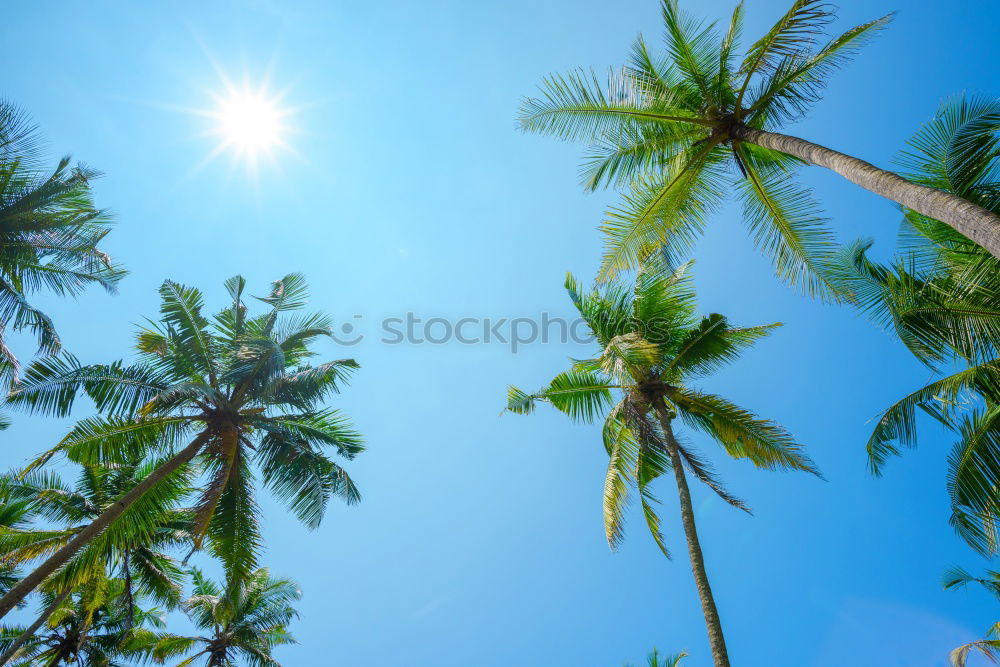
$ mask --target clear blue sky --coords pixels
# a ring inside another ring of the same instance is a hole
[[[29,110],[48,138],[53,159],[65,152],[106,172],[95,192],[120,222],[107,248],[133,271],[116,298],[93,292],[75,303],[47,300],[69,348],[87,362],[127,355],[135,323],[157,312],[156,287],[165,277],[199,286],[219,305],[223,279],[242,272],[257,292],[288,271],[304,271],[314,287],[314,305],[358,326],[369,338],[346,351],[328,343],[326,356],[354,355],[364,367],[338,403],[366,434],[370,450],[349,466],[365,497],[360,507],[333,506],[320,530],[309,533],[264,496],[267,566],[300,582],[305,595],[294,631],[302,645],[280,650],[284,665],[615,665],[640,659],[650,647],[691,652],[691,667],[711,664],[670,484],[660,490],[674,562],[664,561],[634,515],[625,547],[613,555],[604,542],[599,508],[606,459],[596,427],[575,425],[549,410],[530,418],[500,415],[507,383],[538,386],[583,350],[576,345],[533,345],[513,356],[503,345],[382,345],[377,321],[411,311],[425,317],[572,315],[561,284],[567,269],[587,279],[596,269],[601,241],[595,227],[611,193],[582,194],[575,179],[581,148],[515,131],[517,103],[551,70],[620,64],[637,32],[659,39],[656,0],[463,2],[275,2],[35,2],[5,7],[0,52],[7,63],[1,94]],[[708,566],[736,664],[799,667],[944,665],[949,648],[980,635],[996,618],[996,604],[981,592],[943,592],[938,581],[946,566],[985,567],[947,527],[943,464],[951,438],[928,427],[918,451],[892,463],[880,481],[866,474],[864,447],[873,414],[929,376],[899,345],[848,311],[809,301],[776,283],[766,262],[751,249],[734,210],[726,209],[697,248],[701,306],[747,324],[782,320],[787,326],[707,386],[786,424],[806,444],[829,480],[763,472],[722,460],[716,447],[697,438],[729,483],[756,511],[745,517],[697,488],[697,511]],[[856,63],[837,76],[821,106],[793,132],[884,166],[944,97],[963,90],[995,93],[1000,11],[991,1],[872,0],[843,3],[841,28],[898,9],[897,21]],[[251,175],[228,155],[204,163],[216,144],[205,118],[184,110],[211,107],[220,74],[270,81],[296,111],[290,152]],[[892,205],[814,169],[804,176],[824,202],[842,239],[873,234],[884,251],[892,245],[900,217]],[[54,443],[69,422],[20,416],[3,437],[5,468]],[[785,8],[786,0],[750,0],[747,35],[758,33]],[[688,0],[686,6],[709,18],[728,16],[732,2]]]

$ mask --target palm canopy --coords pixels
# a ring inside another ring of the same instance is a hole
[[[8,479],[0,476],[0,532],[17,531],[29,528],[37,516],[36,508],[32,502],[21,499],[16,500],[11,498],[7,488]],[[21,576],[17,563],[8,558],[0,559],[0,593],[5,594],[20,580]]]
[[[786,14],[740,58],[738,54],[743,22],[743,4],[738,5],[724,31],[680,13],[676,0],[662,0],[665,53],[655,55],[641,36],[634,44],[627,65],[602,80],[583,70],[548,77],[541,86],[541,96],[524,100],[519,120],[523,129],[588,142],[591,146],[581,172],[585,187],[626,186],[621,204],[608,211],[603,227],[608,239],[600,277],[609,278],[619,271],[635,267],[655,249],[665,249],[675,261],[686,254],[703,231],[709,214],[718,208],[728,193],[734,193],[743,204],[744,218],[754,243],[772,259],[779,277],[816,295],[834,297],[837,293],[823,273],[824,259],[832,249],[833,238],[810,192],[791,178],[802,160],[737,138],[739,128],[774,130],[803,116],[819,98],[828,77],[890,20],[888,16],[858,26],[820,45],[825,26],[833,19],[831,7],[820,0],[796,0]]]
[[[903,223],[902,254],[891,265],[880,264],[867,257],[871,242],[862,240],[846,246],[835,258],[831,275],[853,294],[856,305],[880,325],[898,335],[914,355],[940,376],[897,402],[881,414],[867,445],[871,470],[879,475],[890,458],[917,444],[917,409],[929,414],[958,435],[948,461],[948,489],[952,507],[951,523],[968,543],[983,554],[995,555],[1000,549],[997,533],[1000,503],[1000,352],[1000,260],[942,223],[908,209]],[[899,161],[912,180],[961,195],[991,211],[1000,213],[1000,99],[959,97],[944,103],[935,118],[917,132]]]
[[[60,349],[59,337],[49,317],[29,303],[29,295],[46,290],[62,296],[75,296],[91,285],[99,285],[112,292],[124,273],[98,246],[110,230],[110,219],[106,211],[95,208],[89,182],[100,174],[84,166],[71,167],[69,158],[63,158],[53,172],[42,172],[37,133],[22,112],[8,102],[0,101],[0,369],[7,377],[18,372],[18,360],[5,343],[4,329],[32,331],[38,338],[41,353],[53,353]]]
[[[232,579],[252,572],[261,543],[254,489],[256,467],[263,483],[309,527],[318,527],[331,496],[355,504],[361,496],[346,471],[326,454],[330,447],[347,460],[364,450],[361,438],[340,412],[323,405],[358,365],[351,359],[309,364],[312,343],[330,333],[331,320],[323,314],[299,314],[308,299],[307,285],[301,275],[291,274],[274,283],[268,296],[258,298],[267,306],[263,313],[251,317],[243,300],[245,280],[237,275],[225,284],[232,303],[210,320],[205,316],[202,292],[167,280],[161,287],[160,320],[138,331],[136,361],[84,366],[71,356],[42,358],[31,366],[9,396],[8,402],[35,412],[66,416],[80,393],[90,397],[100,414],[80,421],[61,442],[32,465],[39,465],[58,452],[87,465],[114,465],[134,457],[173,451],[176,445],[194,437],[181,453],[190,451],[203,481],[194,509],[192,530],[196,549],[207,536],[210,553],[221,559]],[[140,501],[158,496],[154,486]],[[143,512],[135,512],[133,521],[142,522]]]
[[[95,577],[117,576],[124,584],[124,595],[128,598],[145,597],[171,609],[181,602],[181,587],[186,573],[168,552],[191,544],[192,511],[177,505],[191,493],[190,472],[173,477],[145,502],[136,505],[117,523],[90,543],[48,582],[48,587],[57,590],[77,588]],[[2,481],[5,503],[29,507],[35,521],[0,529],[0,550],[9,564],[21,564],[42,557],[60,548],[123,494],[156,468],[160,461],[155,460],[108,467],[82,465],[77,484],[69,485],[53,472],[33,471],[23,476],[11,475]]]
[[[680,667],[683,658],[687,657],[687,653],[683,652],[673,655],[666,655],[660,654],[658,650],[654,648],[652,652],[647,656],[646,661],[643,667]]]
[[[145,658],[155,645],[165,637],[162,631],[165,626],[162,613],[155,609],[143,609],[135,605],[137,600],[126,595],[126,581],[114,578],[94,578],[56,606],[41,631],[32,636],[14,655],[10,663],[14,667],[36,667],[74,664],[96,667],[125,667]],[[5,627],[0,630],[0,650],[4,650],[21,635],[23,629],[18,627]],[[53,595],[45,593],[42,597],[43,606],[47,607],[54,599]]]
[[[205,634],[189,637],[172,637],[163,639],[150,655],[160,664],[170,657],[183,655],[195,648],[200,650],[176,665],[184,667],[202,661],[209,667],[235,667],[238,659],[254,667],[281,666],[272,654],[275,647],[296,643],[287,628],[291,621],[299,616],[292,605],[301,598],[301,591],[292,580],[271,577],[266,567],[252,573],[243,581],[229,584],[225,588],[208,579],[198,570],[193,571],[194,587],[193,594],[185,603],[185,610],[194,625]]]
[[[958,647],[951,652],[950,657],[953,667],[965,667],[969,655],[977,652],[993,663],[1000,661],[1000,622],[994,624],[988,629],[984,638]],[[982,576],[977,577],[961,568],[955,567],[945,573],[943,583],[945,589],[965,588],[970,584],[978,584],[988,591],[995,597],[1000,598],[1000,572],[989,570]]]
[[[596,357],[578,361],[539,391],[529,394],[513,386],[509,389],[508,410],[522,414],[531,413],[540,400],[583,422],[603,418],[603,442],[609,458],[604,494],[604,524],[609,545],[615,549],[623,537],[623,518],[630,488],[637,488],[647,524],[660,548],[666,553],[649,484],[672,467],[665,443],[676,447],[686,468],[732,506],[747,510],[745,503],[728,493],[714,475],[711,466],[688,445],[675,441],[657,419],[657,413],[665,409],[669,421],[676,417],[693,429],[709,435],[733,458],[746,460],[764,469],[792,469],[816,472],[812,463],[789,433],[774,422],[761,419],[723,397],[700,390],[689,384],[736,360],[741,353],[778,326],[734,327],[720,314],[696,317],[694,292],[687,265],[672,273],[663,259],[657,256],[643,264],[632,289],[614,281],[592,291],[582,291],[572,275],[565,282],[571,299],[594,336],[599,349]]]

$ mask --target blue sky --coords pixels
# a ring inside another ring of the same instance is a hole
[[[589,280],[602,245],[595,227],[612,193],[582,194],[575,175],[582,148],[516,131],[517,101],[551,71],[620,64],[637,32],[660,37],[655,0],[464,2],[23,3],[6,8],[0,50],[8,66],[0,94],[28,109],[48,139],[53,160],[64,152],[105,172],[95,191],[119,222],[107,248],[133,271],[116,297],[91,292],[75,303],[44,299],[72,352],[88,362],[127,356],[135,323],[157,312],[156,288],[165,277],[197,286],[221,305],[223,280],[241,272],[258,294],[287,271],[303,271],[313,286],[314,304],[367,336],[355,347],[325,346],[325,357],[355,356],[364,368],[336,404],[356,420],[371,448],[349,467],[365,498],[356,508],[333,505],[320,529],[310,533],[264,496],[267,566],[300,582],[305,595],[293,630],[302,644],[280,651],[285,665],[615,665],[640,659],[649,648],[690,651],[692,667],[710,664],[705,631],[686,559],[673,491],[666,481],[659,492],[675,561],[662,559],[635,514],[625,546],[613,555],[604,541],[599,508],[606,460],[596,427],[577,425],[549,410],[532,417],[500,416],[507,384],[539,386],[584,349],[574,344],[534,344],[513,355],[503,344],[382,345],[378,321],[412,312],[424,318],[573,316],[561,284],[567,270]],[[947,566],[985,567],[947,526],[943,463],[951,438],[927,426],[919,450],[891,463],[881,480],[866,474],[864,446],[874,414],[929,376],[898,344],[847,310],[814,303],[779,285],[745,236],[736,209],[725,209],[697,248],[701,308],[749,325],[781,320],[786,326],[706,386],[785,424],[806,444],[828,479],[763,472],[723,459],[715,445],[693,437],[756,514],[748,518],[695,489],[703,548],[736,665],[944,665],[949,648],[978,636],[996,619],[996,603],[981,592],[943,592],[938,581]],[[927,0],[844,2],[840,28],[898,9],[896,21],[858,61],[836,77],[823,103],[791,132],[884,166],[945,97],[961,91],[995,93],[997,5],[987,0],[941,3]],[[228,153],[206,162],[217,144],[209,120],[189,110],[211,108],[224,78],[267,80],[293,113],[290,151],[252,173]],[[892,247],[900,216],[892,205],[814,168],[803,175],[824,203],[841,240],[872,235],[883,252]],[[60,437],[69,421],[19,416],[3,437],[5,466],[16,466]],[[785,9],[785,0],[748,1],[747,35],[758,33]],[[706,18],[727,17],[731,2],[683,2]]]

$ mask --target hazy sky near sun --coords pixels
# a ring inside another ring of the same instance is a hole
[[[351,387],[335,401],[364,431],[371,449],[348,466],[365,497],[357,508],[333,504],[321,528],[311,534],[262,493],[267,550],[262,563],[300,583],[305,595],[293,631],[301,643],[277,654],[285,665],[615,665],[640,659],[654,645],[667,652],[688,649],[691,667],[711,664],[702,620],[688,566],[672,487],[666,480],[658,486],[673,562],[664,561],[634,513],[625,547],[613,555],[604,541],[600,510],[606,458],[595,426],[576,425],[554,412],[500,417],[507,383],[538,387],[586,350],[577,344],[532,344],[513,354],[505,344],[384,344],[379,324],[386,317],[454,318],[573,317],[562,283],[567,270],[589,281],[599,260],[601,240],[595,228],[612,193],[582,194],[576,179],[582,148],[516,131],[517,102],[549,72],[620,64],[640,30],[656,45],[661,31],[656,0],[464,2],[46,2],[8,5],[0,31],[0,50],[7,65],[1,94],[30,111],[49,141],[53,161],[65,152],[107,174],[95,185],[99,204],[113,209],[118,224],[107,249],[133,271],[116,298],[94,292],[74,303],[45,299],[70,349],[85,361],[102,362],[128,355],[135,324],[157,313],[156,288],[165,277],[200,287],[214,306],[223,304],[222,281],[241,272],[256,295],[286,272],[301,271],[311,280],[314,303],[364,339],[353,347],[325,344],[324,358],[353,356],[363,365]],[[781,320],[786,326],[706,386],[787,425],[805,443],[828,480],[765,472],[724,460],[711,442],[691,437],[756,514],[745,517],[696,487],[700,533],[733,656],[738,664],[797,667],[945,665],[949,648],[980,635],[996,618],[996,604],[980,592],[942,592],[939,576],[951,564],[985,567],[948,528],[943,463],[951,438],[927,426],[919,450],[893,462],[879,481],[866,474],[864,447],[872,415],[929,377],[895,342],[846,310],[811,302],[775,282],[768,263],[752,249],[734,208],[724,210],[697,248],[701,308],[747,325]],[[874,0],[842,3],[841,29],[898,9],[896,21],[855,63],[835,77],[824,103],[790,131],[884,166],[945,97],[962,91],[996,93],[998,6],[988,1]],[[286,148],[250,169],[234,150],[220,150],[213,117],[227,82],[270,90],[284,116]],[[874,235],[878,253],[891,249],[900,216],[892,205],[815,169],[804,171],[843,240]],[[7,467],[55,443],[70,421],[17,416],[3,439]],[[758,35],[786,6],[786,0],[752,0],[745,35]],[[681,4],[711,19],[729,17],[732,2],[690,0]]]

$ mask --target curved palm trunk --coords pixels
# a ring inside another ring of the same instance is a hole
[[[170,459],[162,464],[141,482],[114,502],[97,518],[82,530],[71,540],[15,585],[0,601],[0,619],[4,616],[42,582],[47,577],[53,573],[77,552],[98,535],[121,515],[147,491],[193,458],[210,437],[207,431],[201,433],[186,447]]]
[[[822,146],[791,136],[754,129],[738,125],[730,131],[733,138],[797,157],[809,163],[828,168],[859,186],[931,218],[944,222],[960,233],[981,246],[994,256],[1000,258],[1000,216],[961,197],[945,191],[913,183],[891,172],[879,168],[869,163]]]
[[[657,405],[655,409],[660,423],[666,436],[665,446],[670,457],[680,500],[681,517],[687,543],[690,561],[706,624],[715,667],[730,667],[728,654],[721,623],[710,585],[696,528],[692,500],[675,438],[672,431],[670,420],[663,405]]]
[[[68,588],[57,596],[49,606],[45,608],[41,614],[36,619],[0,657],[0,666],[7,664],[18,650],[32,638],[38,630],[58,607],[71,593],[72,589]]]

